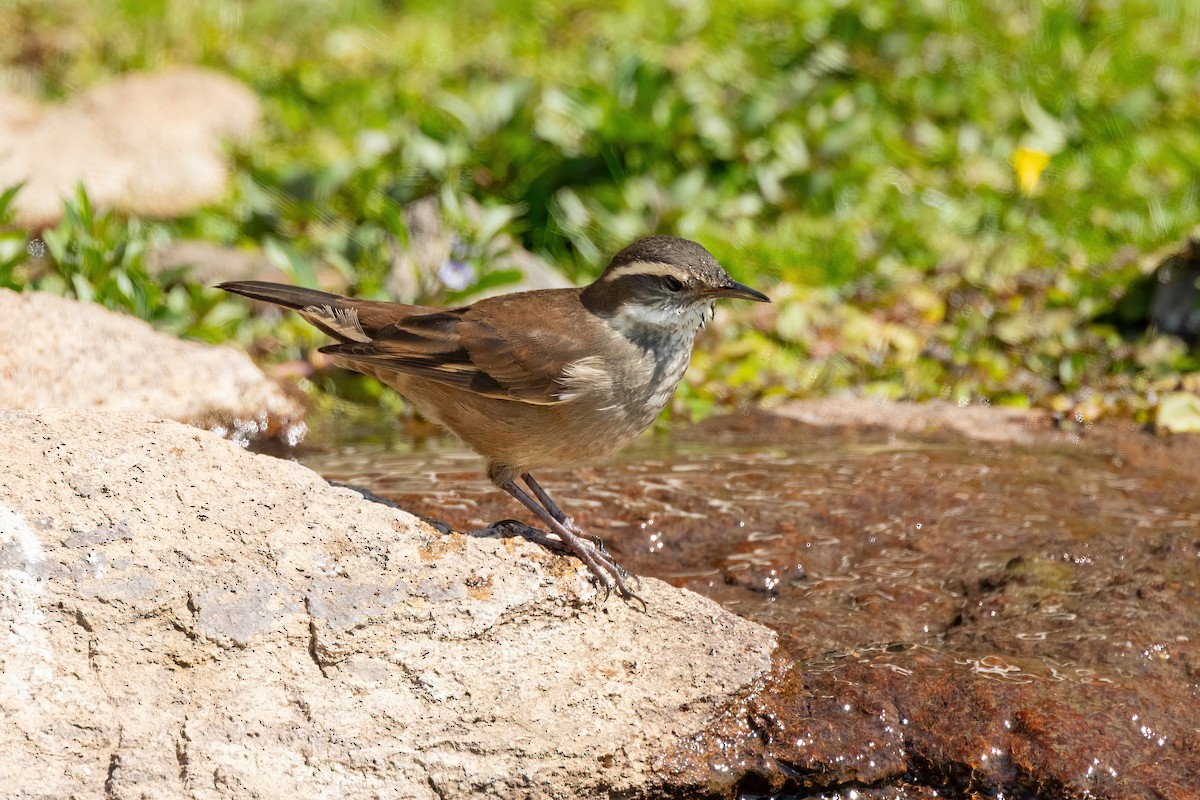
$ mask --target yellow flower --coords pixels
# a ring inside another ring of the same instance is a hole
[[[1034,149],[1021,147],[1014,151],[1012,158],[1012,164],[1017,174],[1019,189],[1024,196],[1031,196],[1037,188],[1042,174],[1050,162],[1050,157],[1047,153]]]

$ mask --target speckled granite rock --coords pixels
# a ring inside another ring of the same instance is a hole
[[[649,613],[614,599],[600,604],[580,565],[519,540],[440,532],[406,513],[329,484],[295,463],[254,455],[207,432],[134,414],[48,410],[0,413],[0,739],[0,768],[6,791],[22,797],[494,797],[577,798],[636,794],[645,790],[655,760],[672,742],[698,731],[713,710],[768,669],[775,636],[696,595],[647,579],[642,589]]]

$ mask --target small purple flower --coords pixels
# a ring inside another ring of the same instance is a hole
[[[438,270],[438,277],[447,288],[454,291],[461,291],[471,285],[475,278],[475,271],[471,264],[465,261],[455,259],[451,259],[442,263]]]

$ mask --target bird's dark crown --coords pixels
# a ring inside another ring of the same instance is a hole
[[[618,274],[629,274],[627,267],[638,263],[670,265],[679,268],[681,272],[698,283],[714,286],[724,285],[730,281],[728,274],[705,248],[696,242],[668,235],[659,235],[641,239],[632,243],[614,255],[601,278]]]
[[[681,308],[712,302],[703,294],[715,289],[737,285],[706,249],[695,242],[671,236],[660,235],[639,240],[624,248],[614,256],[600,277],[583,291],[581,299],[586,307],[598,314],[612,315],[629,302],[666,307]]]

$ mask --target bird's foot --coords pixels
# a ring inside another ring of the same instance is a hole
[[[575,552],[562,539],[515,519],[505,519],[493,523],[487,526],[487,530],[492,530],[498,533],[503,537],[519,536],[557,554],[565,556],[574,556]]]
[[[572,522],[567,537],[557,530],[552,534],[516,520],[509,519],[496,522],[488,527],[504,536],[518,535],[559,555],[576,557],[588,567],[593,582],[603,589],[605,600],[614,591],[623,599],[640,603],[644,612],[648,609],[647,604],[630,586],[631,582],[638,591],[642,588],[640,578],[619,565],[608,551],[594,538],[581,531]],[[586,544],[581,538],[588,540]]]
[[[538,498],[534,499],[511,479],[498,483],[499,487],[511,495],[537,516],[566,547],[587,566],[595,581],[605,588],[605,599],[614,589],[623,599],[637,601],[646,610],[648,605],[630,589],[626,579],[631,578],[640,589],[640,581],[619,565],[603,547],[598,537],[585,533],[558,508],[532,476],[527,473],[522,478]],[[551,547],[557,552],[561,552],[558,547]]]
[[[576,524],[572,518],[568,517],[564,517],[560,522],[575,535],[583,538],[591,542],[599,552],[605,550],[603,541],[601,537],[595,534],[585,531]]]
[[[614,588],[621,599],[636,601],[642,605],[643,611],[648,610],[645,601],[629,588],[630,582],[637,590],[641,590],[641,582],[639,577],[625,569],[615,561],[611,555],[600,546],[596,546],[589,555],[602,570],[596,569],[583,558],[593,576],[593,580],[605,588],[605,600]]]
[[[581,538],[569,543],[575,554],[592,573],[592,581],[604,587],[604,599],[608,601],[608,596],[615,590],[622,600],[640,603],[644,613],[648,608],[646,603],[634,590],[628,587],[631,582],[637,590],[642,588],[642,580],[617,562],[608,551],[590,543],[585,543]]]

